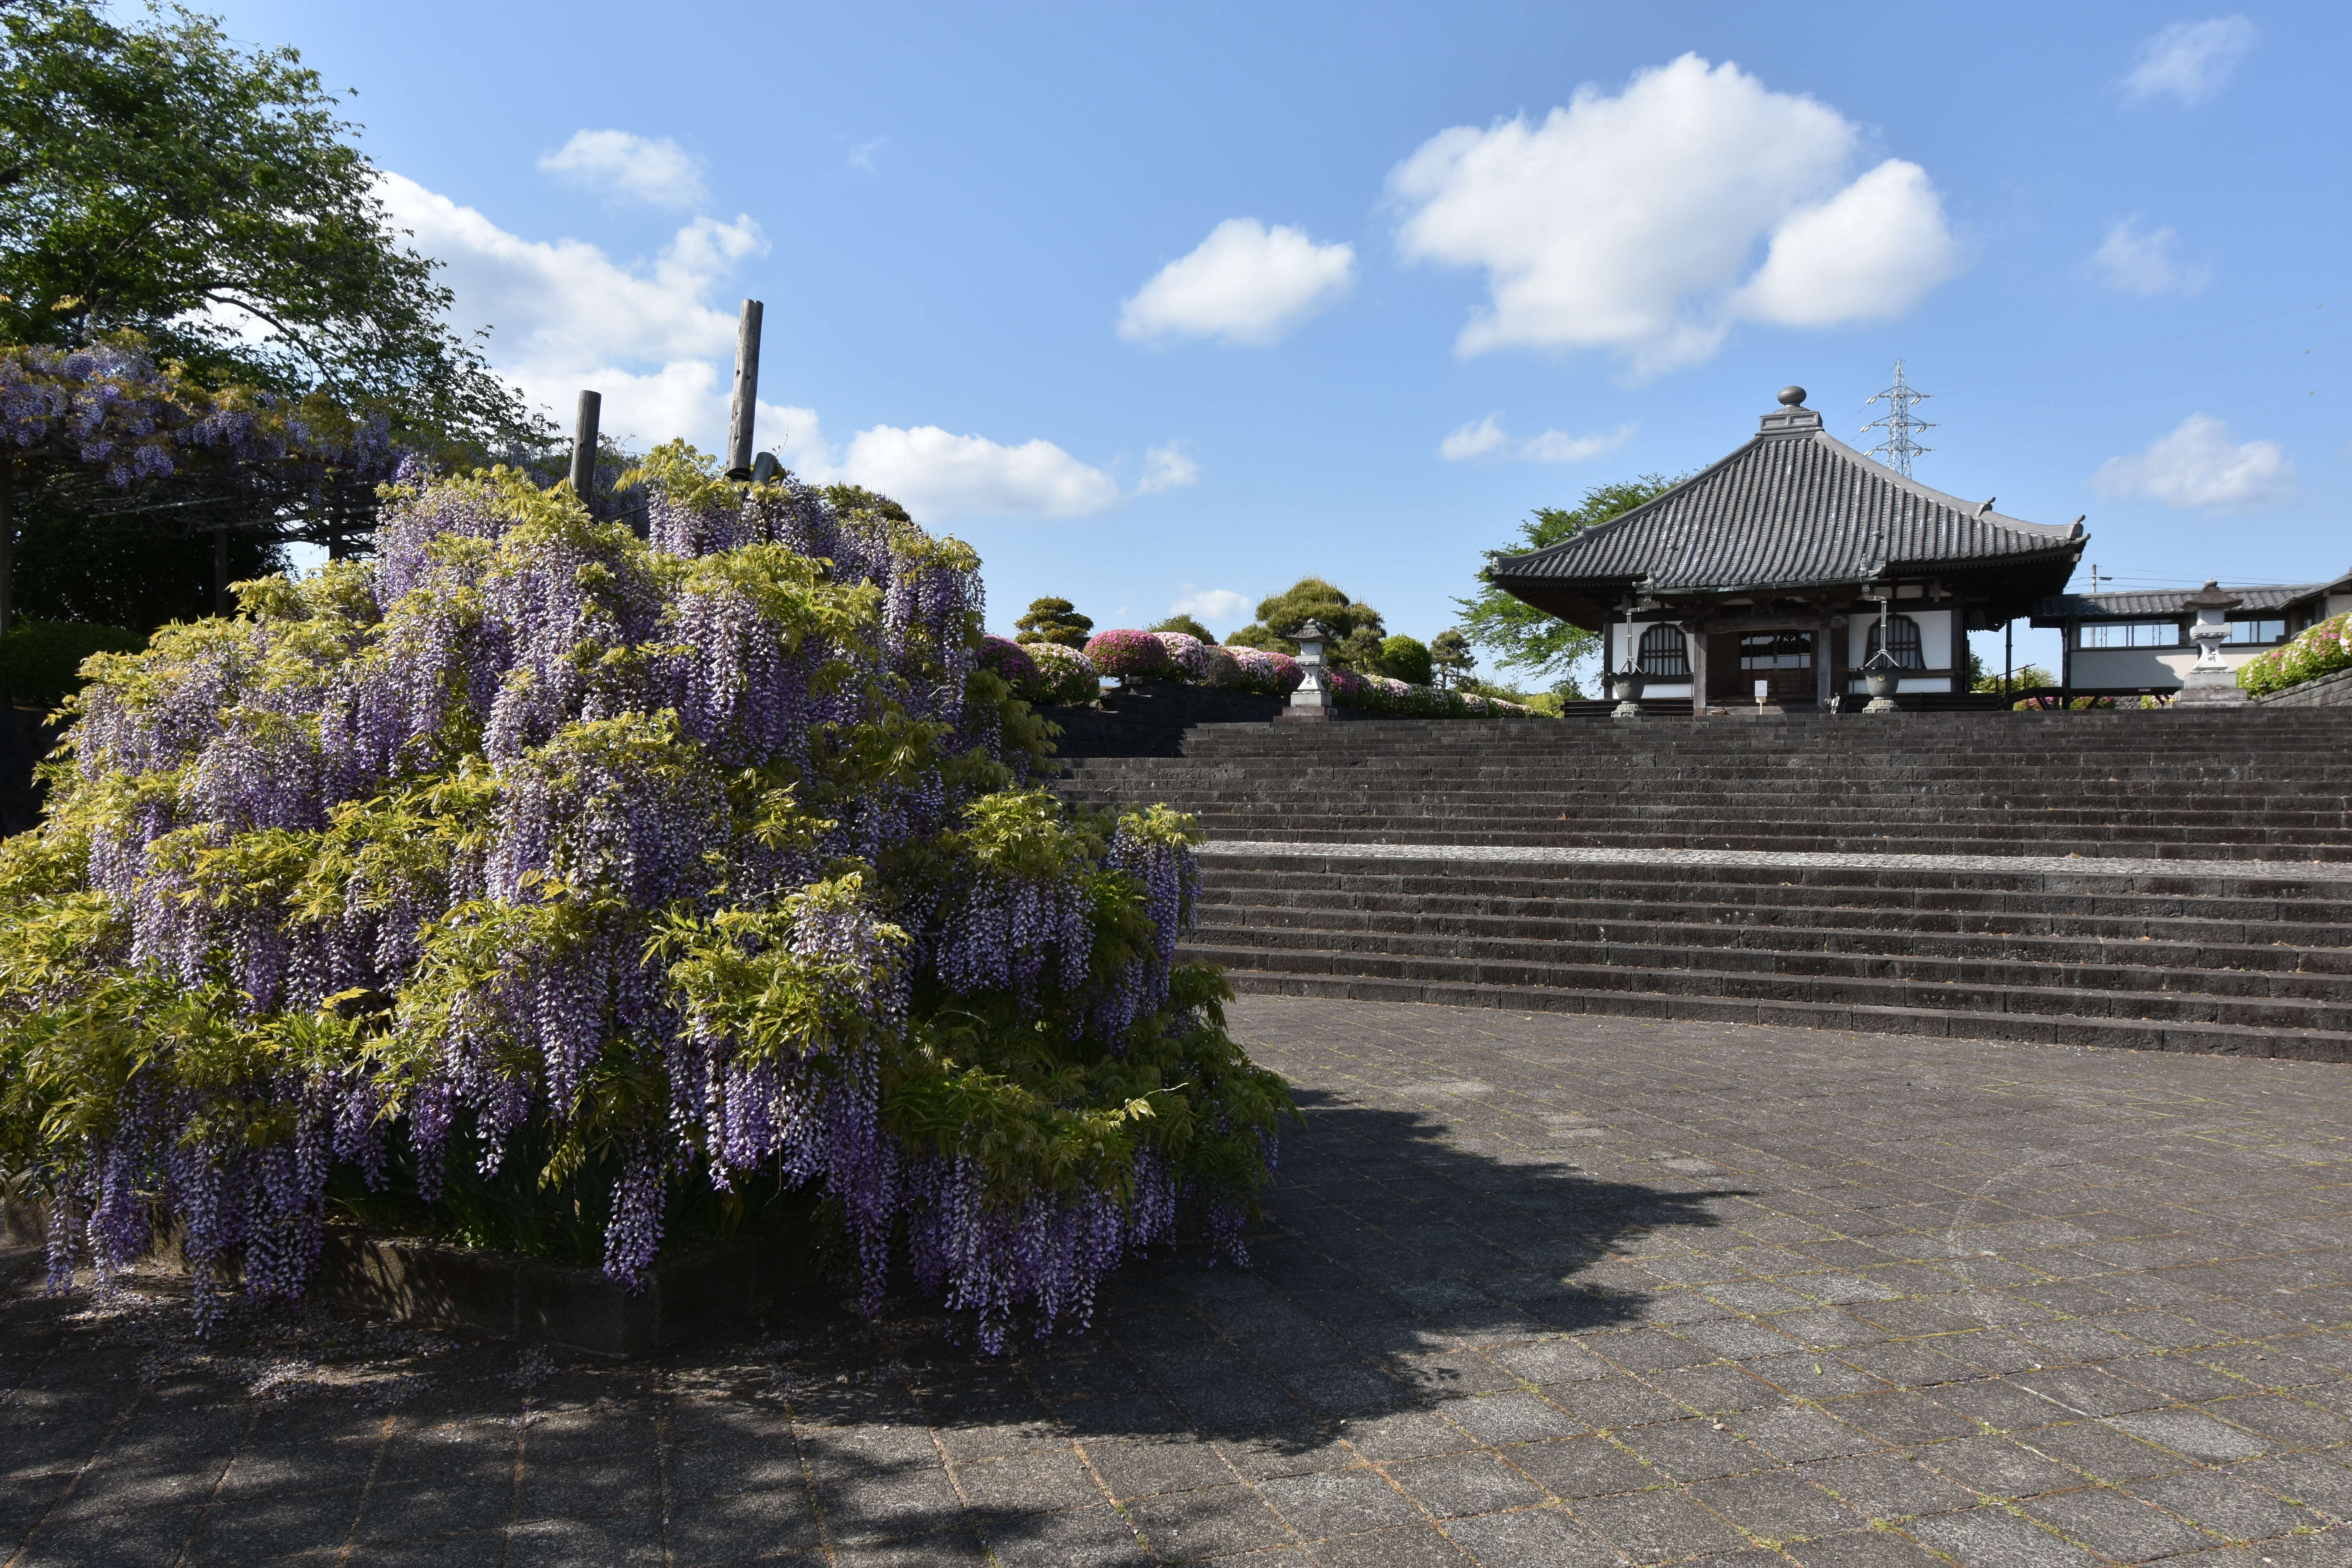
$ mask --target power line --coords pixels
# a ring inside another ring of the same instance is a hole
[[[1864,433],[1884,427],[1887,437],[1871,450],[1871,456],[1877,457],[1907,479],[1913,477],[1914,458],[1933,450],[1916,443],[1914,432],[1935,427],[1932,423],[1918,418],[1912,413],[1916,405],[1932,395],[1912,389],[1906,381],[1904,362],[1898,360],[1895,367],[1893,385],[1866,400],[1864,408],[1884,400],[1889,406],[1888,414],[1862,426]]]

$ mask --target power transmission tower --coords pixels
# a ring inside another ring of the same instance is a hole
[[[1895,368],[1893,385],[1866,400],[1865,406],[1885,401],[1890,412],[1863,427],[1864,433],[1884,428],[1887,437],[1869,452],[1908,479],[1912,476],[1915,458],[1933,450],[1916,443],[1914,433],[1935,427],[1933,424],[1915,416],[1913,406],[1932,395],[1911,388],[1906,381],[1904,363],[1898,360]]]

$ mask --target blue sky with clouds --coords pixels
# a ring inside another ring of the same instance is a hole
[[[1035,595],[1062,594],[1105,625],[1148,623],[1181,605],[1227,632],[1258,596],[1315,572],[1380,606],[1392,629],[1432,636],[1527,510],[1633,473],[1682,471],[1725,454],[1792,380],[1852,444],[1898,357],[1932,399],[1919,479],[2038,521],[2087,515],[2102,574],[2127,584],[2304,581],[2352,567],[2352,366],[2347,366],[2347,16],[2343,7],[1578,5],[467,5],[329,6],[257,0],[226,7],[238,37],[296,45],[352,103],[395,210],[457,289],[459,325],[488,325],[491,361],[552,408],[600,388],[611,429],[719,446],[736,300],[766,301],[761,440],[804,474],[868,482],[980,547],[1000,628]]]

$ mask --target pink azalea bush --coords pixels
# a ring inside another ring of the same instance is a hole
[[[1389,677],[1368,677],[1343,670],[1327,672],[1336,706],[1403,717],[1446,718],[1467,717],[1532,717],[1533,710],[1502,700],[1410,684]]]
[[[2238,685],[2257,696],[2282,689],[2352,666],[2352,613],[2336,616],[2307,628],[2294,638],[2249,660],[2237,673]]]
[[[1016,688],[1016,695],[1033,703],[1061,705],[1088,705],[1097,700],[1100,691],[1100,675],[1093,662],[1082,652],[1058,644],[1038,643],[1025,646],[1024,651],[1031,657],[1036,673],[1029,689]]]
[[[1088,643],[1085,652],[1100,674],[1123,679],[1143,678],[1171,678],[1178,669],[1165,644],[1153,633],[1130,629],[1112,629],[1096,635]]]
[[[1017,696],[1026,699],[1028,691],[1038,684],[1038,669],[1026,648],[1013,640],[992,635],[983,635],[978,659],[979,664],[1004,681]]]
[[[1240,668],[1244,689],[1276,696],[1287,696],[1302,683],[1304,671],[1295,659],[1277,652],[1244,647],[1238,647],[1228,650]]]
[[[1207,645],[1188,634],[1177,632],[1156,632],[1152,634],[1167,651],[1178,679],[1195,684],[1208,684],[1210,663],[1207,654]]]
[[[1206,666],[1206,673],[1202,682],[1213,689],[1238,689],[1244,688],[1245,683],[1241,665],[1233,651],[1217,645],[1203,645],[1202,651]]]

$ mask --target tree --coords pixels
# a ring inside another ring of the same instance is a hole
[[[1458,686],[1468,678],[1477,660],[1462,631],[1456,626],[1442,633],[1428,645],[1433,672],[1445,682]]]
[[[288,396],[324,389],[347,406],[387,415],[397,440],[436,451],[492,452],[552,434],[443,321],[453,294],[433,279],[437,264],[403,245],[377,190],[380,172],[349,139],[359,128],[336,117],[337,100],[291,48],[241,49],[215,20],[176,8],[126,27],[76,0],[15,0],[0,17],[0,341],[72,347],[128,330],[208,388],[239,382]]]
[[[1206,644],[1215,645],[1218,640],[1203,624],[1189,615],[1178,614],[1159,622],[1147,629],[1155,632],[1170,632],[1189,635]]]
[[[1334,667],[1360,673],[1380,673],[1381,646],[1385,631],[1380,613],[1368,604],[1353,600],[1329,581],[1307,576],[1283,593],[1262,600],[1256,607],[1256,620],[1226,638],[1227,646],[1254,647],[1292,655],[1298,652],[1294,632],[1312,618],[1329,635],[1325,646],[1327,658]]]
[[[1525,603],[1486,580],[1483,569],[1481,588],[1472,596],[1454,600],[1464,610],[1461,627],[1467,640],[1493,652],[1498,666],[1524,670],[1538,679],[1565,679],[1571,665],[1599,646],[1598,636]],[[1555,544],[1584,529],[1604,522],[1646,502],[1682,481],[1651,473],[1629,481],[1596,486],[1587,491],[1580,505],[1574,509],[1539,508],[1520,527],[1519,540],[1506,551],[1490,552],[1490,555],[1523,553]]]
[[[1015,641],[1023,644],[1045,643],[1083,650],[1095,624],[1091,618],[1076,613],[1069,600],[1043,596],[1031,602],[1027,613],[1017,621]]]
[[[1381,673],[1413,685],[1426,686],[1432,684],[1433,678],[1433,663],[1432,648],[1410,636],[1398,635],[1386,637],[1381,645],[1380,662]]]

